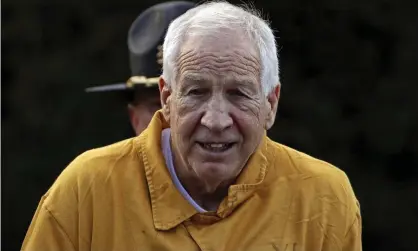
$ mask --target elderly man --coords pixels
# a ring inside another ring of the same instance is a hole
[[[332,165],[270,140],[265,133],[274,123],[280,91],[278,76],[278,62],[274,37],[267,23],[251,12],[223,2],[205,3],[187,12],[171,23],[164,42],[164,70],[159,82],[162,109],[155,114],[149,126],[140,136],[102,148],[89,151],[76,158],[63,172],[41,201],[24,242],[23,250],[207,250],[218,250],[355,251],[361,250],[361,219],[359,205],[345,173]]]
[[[188,10],[194,7],[194,3],[186,1],[171,1],[152,6],[140,14],[131,25],[128,34],[128,45],[130,61],[131,76],[126,83],[119,83],[101,86],[92,87],[86,88],[86,92],[93,93],[112,92],[121,95],[128,102],[128,112],[131,125],[136,135],[139,135],[148,125],[152,117],[157,110],[161,108],[158,87],[158,81],[162,66],[162,44],[170,22]]]

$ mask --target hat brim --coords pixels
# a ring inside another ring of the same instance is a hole
[[[133,86],[135,87],[128,87],[126,83],[117,83],[113,84],[100,86],[90,87],[85,89],[85,90],[87,93],[96,92],[103,92],[122,91],[133,91],[139,88],[151,88],[159,86],[157,84],[150,86],[148,86],[144,84],[137,84]]]

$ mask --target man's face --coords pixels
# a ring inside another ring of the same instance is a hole
[[[171,126],[173,148],[182,166],[187,168],[201,181],[207,192],[211,192],[224,182],[231,182],[237,177],[249,158],[256,149],[260,142],[266,129],[272,125],[275,113],[279,87],[268,98],[263,94],[260,82],[260,63],[257,51],[246,39],[226,38],[208,41],[191,40],[183,46],[179,58],[179,71],[177,79],[172,90],[164,86],[164,80],[160,82],[163,112]]]
[[[160,98],[158,93],[158,89],[151,91],[147,91],[146,95],[136,95],[133,103],[128,105],[129,116],[130,118],[131,124],[136,134],[139,135],[142,131],[146,129],[156,111],[161,108],[161,103]]]

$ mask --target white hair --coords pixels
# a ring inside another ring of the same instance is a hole
[[[262,19],[260,14],[256,11],[248,7],[242,8],[223,1],[216,1],[202,4],[188,11],[173,21],[170,25],[166,34],[163,47],[163,77],[169,86],[174,82],[177,77],[178,72],[177,61],[182,45],[185,41],[187,35],[199,33],[199,35],[206,35],[220,32],[221,30],[234,31],[242,31],[255,46],[258,50],[261,63],[261,78],[260,80],[263,92],[266,95],[272,91],[279,83],[279,65],[275,39],[273,32],[268,23]]]

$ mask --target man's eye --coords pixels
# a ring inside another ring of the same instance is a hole
[[[238,90],[229,90],[228,93],[230,95],[238,97],[247,97],[242,91]]]
[[[203,95],[205,92],[205,91],[206,90],[197,88],[195,89],[191,89],[188,93],[188,95],[195,96],[199,95]]]

